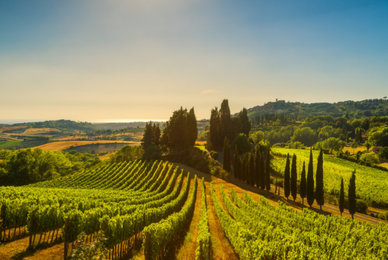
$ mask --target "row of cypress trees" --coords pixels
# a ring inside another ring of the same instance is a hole
[[[307,172],[307,180],[306,177],[305,163],[303,161],[299,190],[300,197],[302,198],[302,202],[304,205],[304,198],[307,197],[307,201],[310,206],[311,207],[315,199],[316,200],[321,210],[324,203],[323,175],[323,153],[321,149],[318,157],[316,175],[314,184],[313,159],[312,150],[310,150],[310,157]],[[290,157],[288,153],[287,155],[286,164],[285,168],[284,177],[284,194],[287,199],[291,194],[295,202],[297,195],[297,163],[295,153],[292,157],[292,163],[290,169]]]
[[[233,164],[233,173],[235,177],[245,182],[250,185],[254,186],[255,185],[260,188],[270,190],[270,182],[271,184],[270,176],[271,172],[270,159],[271,161],[270,148],[267,146],[258,144],[253,151],[242,154],[240,155],[236,146],[233,152],[233,161],[231,154],[231,146],[226,138],[224,144],[223,163],[225,171],[230,171]]]

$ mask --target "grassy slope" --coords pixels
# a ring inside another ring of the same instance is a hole
[[[71,147],[73,147],[90,144],[94,144],[113,143],[126,143],[131,144],[136,142],[127,141],[111,140],[98,140],[94,141],[65,141],[53,142],[42,145],[33,148],[39,148],[43,150],[47,150],[56,151],[65,150]]]
[[[383,203],[388,204],[388,172],[365,166],[329,155],[324,155],[324,161],[323,165],[324,169],[324,183],[326,191],[337,195],[339,192],[341,177],[344,177],[345,190],[347,190],[348,181],[353,171],[356,170],[356,188],[357,196],[368,201],[374,201],[378,203]],[[286,155],[288,152],[290,155],[295,154],[297,155],[298,177],[300,174],[303,162],[304,160],[306,164],[306,171],[309,158],[309,150],[280,148],[273,148],[272,151],[276,154]],[[275,158],[273,163],[275,169],[282,173],[284,172],[286,158]],[[319,151],[313,151],[314,163],[314,173],[316,170],[316,164]]]

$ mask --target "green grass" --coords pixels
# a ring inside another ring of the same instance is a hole
[[[13,150],[18,149],[28,148],[41,145],[47,143],[47,141],[43,140],[25,140],[27,141],[21,140],[15,140],[11,141],[0,141],[0,149],[9,149]]]
[[[196,145],[195,147],[203,151],[206,151],[206,149],[204,145]]]
[[[0,149],[15,149],[22,144],[23,141],[21,140],[15,140],[11,141],[1,141],[0,144]]]
[[[370,203],[375,206],[379,206],[388,207],[388,172],[362,165],[332,156],[333,155],[324,155],[323,165],[324,175],[324,185],[325,191],[334,194],[338,194],[339,192],[341,177],[344,177],[345,195],[347,195],[348,182],[353,171],[356,170],[356,193],[358,197]],[[306,172],[309,159],[309,150],[299,149],[276,148],[272,148],[273,153],[277,155],[285,155],[290,154],[290,158],[294,153],[297,157],[298,180],[300,177],[303,160],[306,164]],[[274,169],[284,175],[286,157],[280,158],[276,157],[273,161]],[[314,165],[314,178],[315,176],[317,159],[319,151],[313,151]]]

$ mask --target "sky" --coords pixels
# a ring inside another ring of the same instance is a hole
[[[100,122],[134,120],[165,120],[179,107],[195,108],[197,119],[210,118],[210,109],[221,104],[222,99],[228,98],[232,113],[277,99],[309,103],[382,98],[388,93],[388,1],[365,1],[278,0],[129,0],[69,0],[65,1],[37,0],[0,0],[0,122],[11,122],[68,119],[79,121]]]

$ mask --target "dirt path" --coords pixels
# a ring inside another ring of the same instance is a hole
[[[24,259],[30,260],[31,259],[43,259],[58,260],[63,259],[64,251],[64,245],[62,242],[51,247],[37,251],[33,254],[27,257],[23,258]]]
[[[26,250],[29,244],[29,237],[27,237],[7,243],[0,246],[0,259],[11,259],[13,258],[18,259],[17,256],[23,254]]]
[[[208,208],[209,225],[211,237],[211,250],[212,250],[211,254],[213,259],[238,259],[237,255],[234,253],[233,249],[225,235],[219,222],[216,215],[213,202],[210,191],[210,183],[206,181],[206,200]]]
[[[198,225],[201,212],[201,191],[200,184],[201,186],[201,181],[198,177],[197,182],[197,189],[196,196],[195,207],[191,223],[189,228],[185,236],[183,244],[178,250],[176,256],[177,259],[195,259],[195,255],[196,243],[198,232]]]

